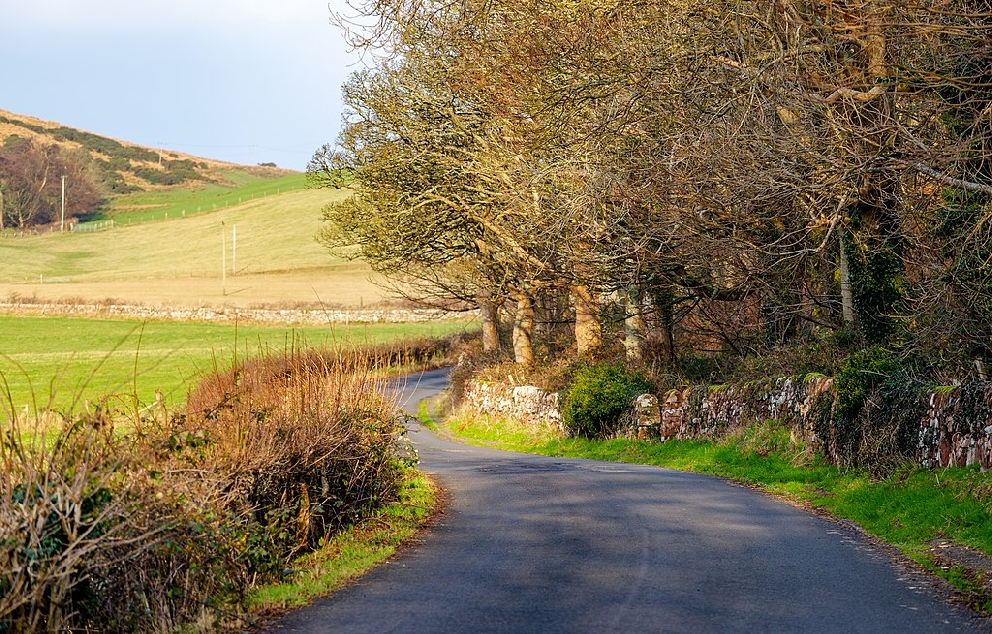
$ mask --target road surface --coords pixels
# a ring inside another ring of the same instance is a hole
[[[926,579],[906,571],[861,538],[858,533],[757,492],[715,478],[651,467],[524,455],[470,447],[443,440],[414,424],[410,433],[426,472],[433,474],[450,493],[447,513],[418,543],[333,596],[292,613],[270,626],[272,632],[411,633],[562,633],[653,632],[697,634],[713,632],[898,633],[990,632],[989,623],[966,609],[944,602]],[[402,406],[414,413],[418,401],[445,386],[446,374],[438,371],[408,385]]]

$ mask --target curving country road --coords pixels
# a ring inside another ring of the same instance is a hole
[[[411,633],[588,633],[623,632],[706,633],[748,632],[843,633],[900,633],[991,632],[988,622],[966,609],[944,602],[925,579],[904,571],[852,531],[761,494],[711,477],[651,467],[523,455],[466,446],[443,440],[414,424],[410,432],[425,471],[434,475],[451,494],[448,511],[420,542],[331,597],[290,614],[269,627],[272,632]],[[419,401],[446,386],[446,373],[438,370],[406,384],[398,401],[411,414]]]

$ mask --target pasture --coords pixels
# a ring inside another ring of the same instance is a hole
[[[134,410],[155,404],[156,390],[161,391],[167,405],[183,403],[192,384],[212,370],[230,367],[232,362],[254,356],[281,353],[307,346],[347,348],[424,337],[441,337],[474,327],[467,321],[449,321],[408,324],[362,324],[290,328],[285,326],[164,321],[141,321],[63,317],[0,315],[0,418],[5,418],[11,409],[18,412],[48,407],[60,411],[74,410],[88,402],[96,403],[111,394],[117,402],[112,405]]]
[[[196,215],[130,225],[118,221],[112,229],[88,233],[51,233],[0,239],[0,301],[30,298],[51,301],[112,302],[143,305],[267,307],[318,306],[347,308],[380,304],[388,297],[373,281],[374,277],[368,265],[332,255],[314,239],[321,224],[321,207],[350,194],[349,190],[297,189],[247,200],[239,204]],[[284,179],[250,187],[270,188]],[[201,191],[201,202],[214,194]],[[164,194],[155,194],[162,203]]]
[[[369,265],[334,256],[316,241],[323,205],[351,194],[348,190],[304,189],[303,174],[272,180],[242,182],[240,187],[150,192],[118,198],[110,208],[116,221],[113,229],[83,233],[66,232],[0,238],[0,303],[8,302],[10,315],[0,315],[0,396],[7,411],[51,407],[64,410],[111,395],[124,395],[140,408],[155,402],[156,389],[172,404],[183,401],[191,382],[211,370],[228,367],[233,360],[309,346],[377,344],[410,337],[443,336],[467,327],[465,322],[402,324],[295,326],[249,323],[219,323],[25,314],[16,305],[21,303],[122,304],[165,309],[211,307],[228,309],[271,308],[351,309],[377,307],[389,302],[385,292],[374,284]],[[166,211],[192,204],[211,207],[210,211],[165,219]],[[158,213],[161,220],[124,224],[133,207],[142,207],[141,214]]]
[[[118,224],[126,225],[144,222],[182,218],[236,206],[255,200],[307,189],[306,174],[298,173],[274,179],[260,177],[241,171],[224,172],[224,178],[232,183],[234,187],[216,183],[195,189],[175,188],[133,193],[114,197],[108,204],[90,219],[94,222],[113,220]]]

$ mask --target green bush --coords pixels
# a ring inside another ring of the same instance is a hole
[[[832,453],[839,466],[865,468],[873,475],[881,477],[912,455],[916,443],[920,417],[920,393],[923,385],[907,373],[901,359],[894,353],[880,346],[871,346],[849,357],[841,366],[836,376],[834,385],[837,393]]]
[[[864,406],[869,394],[900,368],[899,358],[892,352],[880,346],[872,346],[850,356],[841,366],[835,377],[835,388],[837,392],[837,415],[848,420],[855,419]]]
[[[575,374],[571,385],[564,394],[561,409],[563,423],[571,435],[589,438],[606,437],[616,434],[623,426],[624,418],[631,410],[633,398],[652,389],[647,380],[640,372],[630,373],[622,365],[598,364],[580,368]]]

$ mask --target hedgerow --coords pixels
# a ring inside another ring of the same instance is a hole
[[[166,412],[156,406],[125,416],[127,398],[72,414],[43,413],[29,420],[24,414],[5,407],[8,424],[0,442],[0,632],[73,631],[133,632],[173,630],[189,622],[221,619],[238,610],[252,585],[281,577],[296,556],[318,547],[325,539],[394,499],[403,470],[412,460],[397,445],[401,429],[380,389],[379,367],[391,362],[434,357],[438,346],[421,342],[404,351],[301,352],[250,361],[201,380],[182,411]]]

